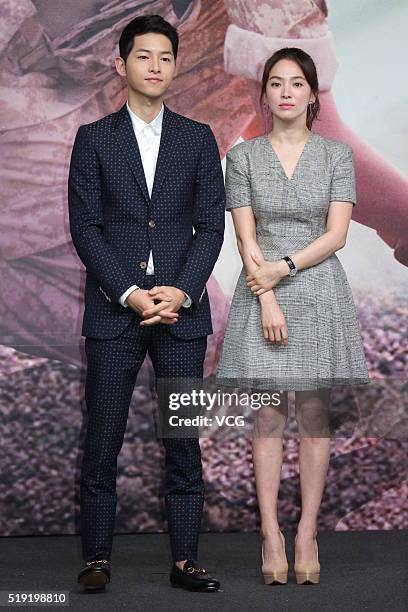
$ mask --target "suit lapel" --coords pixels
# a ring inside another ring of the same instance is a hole
[[[150,199],[146,182],[141,158],[139,149],[131,120],[126,104],[118,111],[116,117],[115,132],[115,136],[121,149],[122,150],[146,201],[150,204]]]
[[[152,200],[157,197],[167,173],[173,160],[176,159],[178,153],[179,131],[180,125],[178,115],[169,110],[165,104],[160,145],[155,173],[155,175],[152,192]]]
[[[177,114],[170,111],[165,104],[160,144],[151,199],[150,199],[137,140],[134,133],[132,122],[125,104],[118,112],[116,116],[115,132],[115,136],[122,150],[146,201],[150,203],[158,194],[171,164],[172,160],[176,158],[180,126]]]

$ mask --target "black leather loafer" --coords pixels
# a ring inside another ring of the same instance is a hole
[[[205,569],[198,566],[191,560],[187,560],[184,565],[183,569],[181,571],[175,563],[171,569],[170,578],[170,582],[173,587],[177,587],[184,588],[191,591],[206,592],[218,591],[220,587],[220,582],[213,577],[210,576]]]
[[[86,563],[85,567],[78,573],[78,582],[84,586],[86,590],[103,590],[106,584],[110,582],[110,564],[108,560],[104,559],[91,561]]]

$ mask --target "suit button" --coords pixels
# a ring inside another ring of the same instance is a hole
[[[146,269],[147,265],[148,264],[144,261],[141,261],[139,265],[141,269]]]
[[[154,220],[152,219],[151,219],[148,224],[150,228],[155,228],[156,224]]]

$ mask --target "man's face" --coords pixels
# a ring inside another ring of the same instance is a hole
[[[171,84],[175,70],[175,59],[173,53],[171,42],[165,35],[154,33],[134,36],[134,46],[125,64],[122,58],[116,58],[116,68],[118,73],[122,76],[127,78],[128,88],[137,93],[153,99],[162,97]]]

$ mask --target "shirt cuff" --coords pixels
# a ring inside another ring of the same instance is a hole
[[[186,299],[183,303],[182,305],[183,307],[188,308],[191,306],[192,302],[192,300],[189,295],[184,292],[183,292],[186,297]]]
[[[125,303],[126,298],[135,290],[140,288],[136,285],[133,285],[126,291],[121,295],[119,299],[119,303],[125,308],[129,307],[127,306],[129,305]]]

